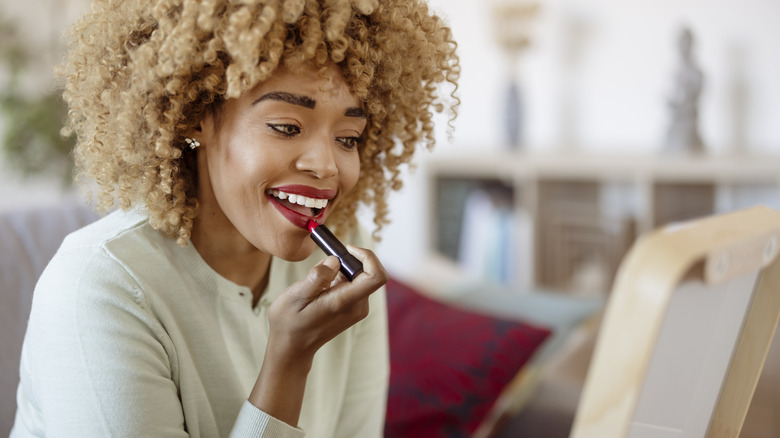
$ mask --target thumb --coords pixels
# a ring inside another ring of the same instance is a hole
[[[339,273],[340,265],[339,259],[334,256],[328,256],[322,261],[310,269],[304,281],[300,293],[310,299],[312,299],[319,295],[323,292],[328,289]]]
[[[320,295],[329,289],[331,283],[339,272],[339,261],[337,257],[333,256],[329,256],[311,268],[305,278],[291,285],[281,294],[280,299],[274,301],[274,306],[279,306],[284,307],[288,305],[300,312],[305,308]]]

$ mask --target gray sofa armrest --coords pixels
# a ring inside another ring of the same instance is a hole
[[[87,205],[70,197],[56,204],[15,211],[0,211],[0,436],[7,436],[13,423],[16,409],[16,393],[19,377],[19,361],[22,343],[30,310],[33,292],[37,280],[67,234],[95,220],[97,216]]]

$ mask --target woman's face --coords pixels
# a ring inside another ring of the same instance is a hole
[[[261,251],[288,260],[300,260],[311,254],[315,244],[308,238],[307,223],[311,218],[322,223],[338,201],[356,185],[360,171],[358,146],[367,122],[361,103],[350,91],[346,82],[336,67],[332,65],[324,77],[312,71],[297,75],[281,66],[273,76],[239,98],[225,101],[216,117],[208,116],[203,120],[198,138],[202,145],[198,155],[200,216],[213,227],[214,238],[242,238]]]

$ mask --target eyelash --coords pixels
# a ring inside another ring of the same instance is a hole
[[[276,124],[268,123],[267,126],[275,132],[287,138],[290,138],[300,134],[301,129],[297,125],[291,124]],[[349,137],[339,137],[335,139],[347,149],[352,149],[356,148],[360,145],[361,141],[360,137],[354,136]]]
[[[292,137],[300,133],[300,129],[297,125],[291,124],[276,124],[268,123],[267,126],[276,132],[286,137]]]
[[[360,146],[362,140],[358,137],[340,137],[336,139],[346,148],[351,150],[356,148]]]

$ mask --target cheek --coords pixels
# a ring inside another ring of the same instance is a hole
[[[360,174],[360,161],[357,153],[352,153],[349,157],[342,165],[340,168],[341,182],[343,191],[346,193],[352,190],[358,181]]]
[[[250,165],[254,160],[247,153],[238,148],[234,147],[230,144],[223,144],[224,147],[216,148],[211,151],[212,155],[209,160],[211,171],[216,184],[222,189],[230,193],[253,177],[257,170]]]
[[[229,186],[253,186],[272,177],[282,164],[283,157],[277,157],[272,148],[263,147],[263,144],[258,142],[256,138],[239,135],[222,139],[221,146],[215,153],[219,157],[215,157],[220,166],[221,180]]]

